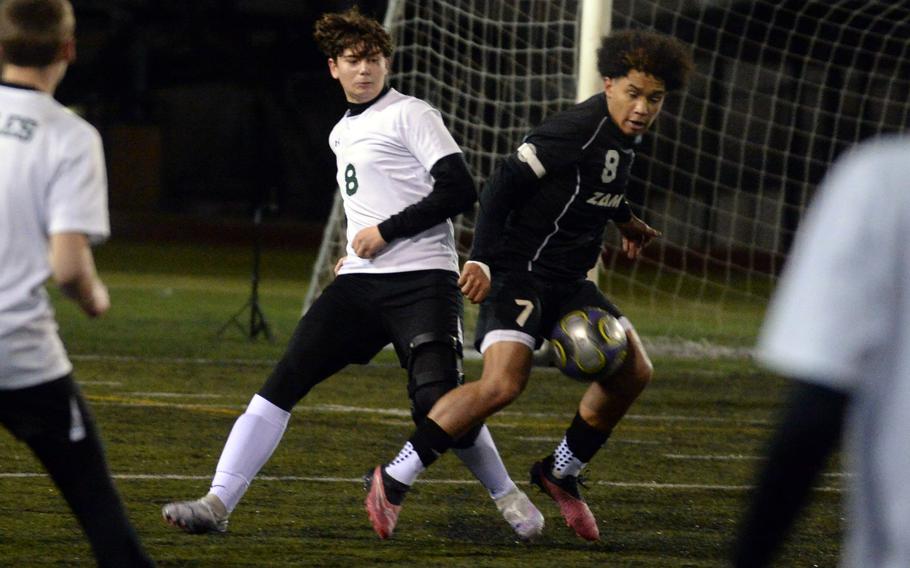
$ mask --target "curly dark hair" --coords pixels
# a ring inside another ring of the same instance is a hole
[[[654,32],[641,30],[621,30],[604,37],[597,53],[599,73],[604,77],[617,78],[625,76],[633,69],[653,76],[663,82],[667,90],[671,91],[684,87],[694,66],[691,50],[674,37]]]
[[[386,58],[391,57],[393,50],[391,37],[378,21],[365,15],[356,6],[345,12],[323,14],[314,26],[314,38],[321,51],[334,60],[347,49],[351,48],[356,56],[362,57],[381,52]]]

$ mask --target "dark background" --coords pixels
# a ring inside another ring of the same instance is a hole
[[[116,237],[247,238],[251,214],[265,202],[278,205],[268,213],[268,230],[284,227],[281,240],[300,234],[317,243],[334,194],[335,161],[326,141],[331,128],[345,110],[344,96],[312,39],[313,24],[323,12],[344,10],[356,3],[366,13],[382,21],[387,1],[359,0],[75,0],[79,57],[56,94],[61,101],[76,108],[101,131],[107,150],[113,230]],[[700,2],[613,0],[613,27],[650,27],[676,36],[694,47],[699,69],[679,108],[667,110],[655,136],[647,137],[628,192],[632,201],[660,211],[673,206],[671,218],[691,220],[666,238],[707,250],[726,247],[731,239],[753,244],[762,230],[764,247],[784,253],[804,205],[833,158],[856,141],[886,131],[906,129],[908,61],[903,57],[910,28],[906,1],[852,2],[835,11],[825,0]],[[760,228],[726,221],[718,212],[753,195],[754,208],[779,193],[786,206],[782,217],[762,218],[763,211],[735,211],[740,219],[760,220]],[[407,88],[408,93],[442,106],[435,94]],[[660,195],[670,206],[647,202],[646,195]],[[646,188],[673,188],[671,193],[646,193]],[[474,166],[480,176],[491,168]],[[893,17],[882,17],[887,4]]]
[[[75,0],[78,57],[58,90],[57,99],[81,113],[100,130],[105,143],[110,179],[110,204],[115,234],[138,237],[174,236],[192,223],[225,225],[249,219],[258,205],[274,202],[270,224],[320,225],[328,214],[335,185],[335,161],[326,141],[331,128],[345,110],[343,92],[327,71],[326,60],[312,40],[313,24],[323,12],[347,10],[355,1],[256,0]],[[383,20],[386,1],[356,1],[363,12]]]

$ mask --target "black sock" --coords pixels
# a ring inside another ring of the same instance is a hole
[[[582,419],[579,413],[576,414],[572,422],[565,435],[567,444],[573,455],[579,460],[584,463],[588,463],[603,445],[609,437],[612,432],[603,432],[594,428]]]
[[[410,441],[424,466],[429,467],[443,453],[453,446],[454,441],[452,437],[435,422],[427,417],[418,427],[410,439]]]
[[[389,475],[383,466],[381,472],[383,487],[388,501],[394,505],[401,505],[410,487],[405,484],[400,482]]]

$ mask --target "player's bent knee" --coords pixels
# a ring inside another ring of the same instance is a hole
[[[627,396],[637,397],[650,383],[653,376],[653,364],[640,344],[635,346],[630,354],[630,360],[617,373],[601,383],[607,390],[621,393]]]
[[[639,391],[644,389],[651,381],[653,374],[653,365],[649,357],[637,332],[628,319],[624,317],[619,320],[626,331],[629,349],[629,356],[626,362],[619,372],[631,386],[637,387]]]
[[[635,381],[640,384],[642,388],[645,388],[651,381],[653,377],[653,365],[646,353],[642,350],[639,356],[636,357],[634,369],[633,373]]]
[[[502,375],[495,378],[488,378],[486,377],[481,380],[481,386],[483,395],[482,399],[485,404],[489,405],[489,410],[496,411],[508,405],[516,399],[524,389],[526,382],[522,377],[507,375]]]
[[[416,337],[410,346],[410,353],[408,365],[409,377],[408,392],[412,407],[412,417],[418,425],[432,408],[434,404],[448,392],[463,382],[459,345],[455,339],[447,336],[437,336],[428,334]]]
[[[631,388],[639,394],[647,388],[653,377],[653,368],[649,368],[646,370],[642,370],[634,374],[631,381]]]
[[[440,398],[458,385],[455,382],[444,377],[438,377],[435,382],[417,387],[410,396],[411,402],[411,410],[412,418],[415,424],[420,424]]]

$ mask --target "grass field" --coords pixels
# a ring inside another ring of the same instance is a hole
[[[105,320],[88,322],[71,305],[57,301],[61,332],[74,359],[77,377],[100,425],[111,467],[135,525],[159,566],[694,566],[724,566],[729,544],[786,385],[743,360],[655,359],[655,381],[589,468],[588,502],[600,521],[601,543],[581,542],[562,522],[555,505],[536,492],[528,492],[547,518],[545,535],[531,544],[517,543],[485,493],[453,456],[446,456],[426,473],[407,499],[395,536],[385,543],[375,538],[362,507],[361,474],[394,454],[410,432],[404,375],[388,353],[367,366],[352,367],[317,388],[295,411],[284,440],[232,516],[226,535],[189,536],[162,523],[158,509],[169,500],[203,495],[228,431],[281,352],[299,314],[312,255],[276,250],[265,253],[261,303],[276,336],[275,343],[248,341],[232,326],[219,338],[215,333],[244,304],[249,293],[248,254],[245,249],[113,244],[98,250],[98,264],[109,285],[115,307]],[[29,451],[3,431],[0,442],[0,566],[85,566],[93,563],[77,524]],[[549,369],[538,369],[520,400],[488,421],[511,474],[527,490],[527,467],[558,443],[584,387]],[[841,478],[834,463],[784,552],[780,566],[835,566],[840,532]],[[478,377],[479,363],[467,362],[468,378]],[[658,321],[647,321],[644,329],[661,329]]]

